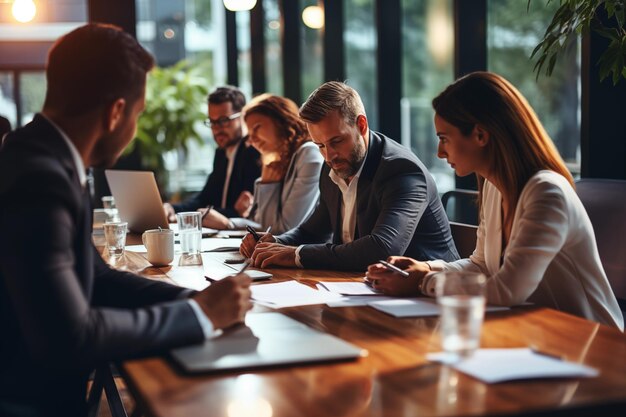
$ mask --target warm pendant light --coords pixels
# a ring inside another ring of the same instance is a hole
[[[309,6],[304,9],[302,13],[302,19],[305,25],[310,28],[315,29],[321,29],[324,25],[324,12],[321,6]]]
[[[14,0],[12,8],[12,13],[14,17],[18,22],[25,23],[29,22],[35,17],[36,11],[36,6],[33,0]]]
[[[258,0],[223,0],[224,6],[230,11],[236,12],[237,11],[247,11],[252,9],[256,4]]]

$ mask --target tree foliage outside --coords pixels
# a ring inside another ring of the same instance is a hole
[[[557,2],[534,2],[530,5],[520,0],[488,0],[488,69],[505,77],[519,89],[532,106],[570,168],[575,174],[579,169],[580,125],[579,114],[580,47],[575,35],[563,39],[561,59],[554,67],[552,77],[536,77],[533,73],[534,64],[530,57],[535,46],[540,40],[558,6]]]
[[[560,0],[560,4],[556,10],[541,40],[532,52],[532,57],[538,57],[534,68],[538,78],[543,68],[549,77],[553,72],[558,58],[567,47],[568,42],[571,37],[583,34],[593,30],[608,40],[608,45],[598,61],[600,81],[610,76],[615,86],[622,78],[626,80],[626,0]],[[606,14],[607,22],[599,17],[600,12]],[[546,0],[548,4],[557,2]],[[527,0],[529,9],[531,0]]]

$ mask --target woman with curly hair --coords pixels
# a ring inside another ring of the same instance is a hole
[[[221,229],[232,228],[244,228],[247,224],[262,230],[272,225],[272,233],[281,233],[296,227],[308,217],[315,207],[319,194],[318,185],[323,159],[316,145],[311,142],[305,123],[299,118],[297,105],[289,99],[269,94],[264,94],[253,99],[244,109],[244,119],[249,131],[248,143],[261,153],[262,166],[261,177],[256,180],[253,199],[251,198],[245,218],[233,218],[229,219],[214,211],[205,216],[203,226]]]

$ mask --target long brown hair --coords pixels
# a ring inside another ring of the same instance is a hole
[[[286,140],[285,149],[281,159],[285,164],[285,170],[289,163],[294,152],[304,143],[311,140],[305,123],[299,117],[297,105],[291,100],[284,97],[268,94],[262,94],[252,99],[244,108],[244,121],[251,114],[257,113],[268,117],[274,121],[281,137]]]
[[[564,176],[574,188],[574,182],[572,177],[556,148],[534,111],[519,91],[505,79],[497,74],[486,72],[475,72],[458,79],[433,100],[432,104],[437,115],[459,129],[463,135],[469,135],[477,124],[490,133],[490,139],[486,147],[487,155],[491,163],[491,171],[503,190],[503,197],[510,208],[503,224],[510,228],[518,199],[528,180],[540,170],[552,170]],[[484,179],[477,175],[481,194]]]

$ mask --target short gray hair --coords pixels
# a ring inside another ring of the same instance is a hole
[[[327,116],[330,112],[337,110],[347,123],[351,126],[355,126],[357,116],[361,114],[365,115],[365,109],[358,92],[343,82],[331,81],[325,83],[312,92],[300,109],[299,114],[303,121],[314,124],[319,122]]]

